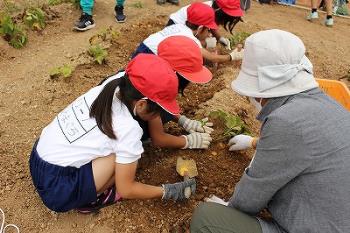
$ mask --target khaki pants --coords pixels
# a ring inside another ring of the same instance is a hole
[[[201,203],[196,209],[192,217],[191,226],[191,233],[262,233],[261,227],[257,218],[250,216],[233,208],[224,206],[220,204],[212,203]]]

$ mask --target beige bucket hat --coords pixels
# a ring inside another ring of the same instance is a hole
[[[241,70],[237,78],[231,84],[232,89],[240,95],[259,98],[269,98],[285,96],[296,94],[319,86],[313,75],[313,67],[310,61],[305,55],[305,47],[302,41],[298,37],[291,33],[276,29],[272,29],[255,33],[246,39],[244,53]]]

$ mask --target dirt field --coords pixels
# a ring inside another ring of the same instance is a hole
[[[156,185],[166,182],[181,181],[175,170],[176,156],[185,155],[195,159],[199,170],[197,194],[185,203],[164,202],[157,200],[140,201],[136,200],[125,201],[104,209],[98,215],[82,215],[72,211],[61,215],[48,210],[42,203],[33,187],[28,167],[28,157],[33,143],[45,126],[70,102],[96,84],[105,77],[124,67],[130,54],[142,40],[152,33],[161,29],[168,19],[168,15],[178,8],[171,5],[157,6],[154,1],[144,0],[142,8],[134,8],[135,0],[127,1],[125,11],[128,17],[126,24],[116,24],[113,15],[114,1],[100,0],[95,3],[94,19],[97,25],[95,29],[82,33],[76,33],[71,30],[74,21],[79,18],[80,12],[69,4],[62,4],[51,9],[52,20],[46,29],[40,34],[32,32],[29,36],[29,42],[25,48],[18,50],[11,48],[0,37],[0,207],[5,211],[7,224],[12,223],[18,225],[22,232],[173,232],[182,232],[188,227],[193,209],[205,197],[212,193],[224,198],[229,198],[244,169],[248,164],[253,151],[242,153],[228,153],[225,141],[215,140],[209,150],[204,151],[186,150],[170,150],[148,147],[141,161],[137,177],[140,181]],[[237,31],[254,32],[265,29],[277,28],[287,30],[301,37],[307,48],[307,53],[314,66],[315,76],[320,78],[339,79],[345,75],[350,68],[350,19],[335,18],[335,26],[331,28],[324,27],[321,21],[310,23],[305,20],[306,11],[278,5],[260,5],[253,1],[252,6],[244,18],[245,23],[241,23],[236,27]],[[231,64],[219,65],[212,82],[202,86],[190,85],[181,101],[184,113],[190,116],[202,117],[215,109],[222,109],[241,116],[255,135],[258,131],[259,125],[254,118],[255,112],[246,99],[234,94],[229,87],[229,83],[240,71]],[[109,54],[107,63],[103,65],[94,64],[86,54],[90,38],[109,26],[120,32],[116,42],[109,44]],[[69,80],[58,79],[54,80],[49,78],[49,73],[52,68],[65,64],[71,64],[77,67]],[[169,131],[180,134],[179,129],[170,124]],[[221,126],[217,124],[217,133]],[[214,139],[220,136],[216,133]],[[186,0],[183,5],[190,3]]]

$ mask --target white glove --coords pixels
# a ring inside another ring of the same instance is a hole
[[[208,198],[203,199],[207,202],[211,202],[220,204],[226,206],[228,205],[228,202],[226,202],[222,199],[214,195],[212,195]]]
[[[188,149],[186,148],[193,149],[207,149],[209,146],[212,139],[209,133],[201,133],[195,132],[188,135],[182,135],[186,140],[186,145],[181,149]]]
[[[233,50],[234,51],[230,53],[231,59],[231,61],[240,60],[244,59],[243,58],[244,49],[242,48],[239,52],[237,48]]]
[[[209,122],[208,123],[208,118],[205,118],[200,121],[190,119],[185,116],[181,115],[178,121],[178,124],[184,128],[187,132],[191,133],[195,132],[206,133],[210,134],[211,133],[214,131],[211,127],[213,126],[213,123]]]
[[[230,40],[224,37],[220,37],[219,42],[224,45],[226,49],[231,50],[230,41]]]
[[[241,134],[239,135],[237,135],[230,139],[229,143],[227,144],[230,146],[229,151],[233,151],[242,150],[248,149],[253,147],[252,143],[253,143],[254,138],[250,136]]]
[[[206,48],[215,48],[217,43],[217,41],[215,37],[207,37],[205,40],[206,44]]]

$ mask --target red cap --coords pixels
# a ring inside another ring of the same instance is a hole
[[[136,89],[146,97],[161,106],[165,110],[174,115],[179,114],[180,110],[179,106],[176,101],[178,90],[178,79],[175,73],[170,66],[168,62],[157,56],[152,54],[139,54],[133,59],[129,62],[126,68],[126,72],[131,82]]]
[[[193,40],[188,37],[184,36],[171,36],[162,41],[158,46],[158,56],[159,56],[168,62],[173,69],[175,71],[182,75],[183,77],[192,82],[197,83],[205,83],[209,82],[212,78],[212,74],[207,68],[203,66],[203,58],[199,47]]]
[[[231,16],[235,16],[238,17],[243,16],[243,12],[240,5],[240,0],[216,0],[217,5],[227,14]]]
[[[214,10],[210,6],[200,2],[195,2],[190,5],[187,9],[187,19],[190,23],[201,26],[204,26],[210,29],[217,29],[218,27],[215,21],[215,15]]]

